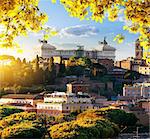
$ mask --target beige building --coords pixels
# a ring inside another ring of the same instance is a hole
[[[132,86],[124,86],[123,89],[123,96],[129,97],[140,98],[150,98],[150,83],[137,83]]]
[[[116,61],[115,64],[115,66],[120,68],[130,70],[139,72],[139,69],[140,65],[146,65],[145,62],[146,61],[142,59],[138,59],[131,57],[127,57],[129,58],[120,61]]]
[[[67,92],[70,93],[71,92],[76,93],[80,92],[89,93],[90,84],[86,83],[85,83],[81,81],[82,82],[74,82],[67,84]]]
[[[145,112],[148,112],[146,113],[150,114],[150,99],[142,99],[138,101],[139,106],[142,108],[144,108]]]
[[[147,64],[146,65],[146,60],[143,59],[143,47],[140,46],[139,40],[138,39],[135,43],[135,57],[129,57],[126,59],[120,61],[116,61],[115,63],[115,66],[121,68],[129,70],[136,71],[142,74],[149,75],[150,71],[150,70]]]
[[[0,104],[5,104],[14,103],[29,104],[34,105],[35,96],[34,95],[30,95],[18,94],[10,94],[2,96],[0,100]]]
[[[139,66],[139,73],[146,75],[150,75],[150,66]]]
[[[98,108],[100,108],[100,104],[97,104],[95,107],[95,103],[94,105],[92,99],[87,93],[78,92],[78,94],[73,93],[57,92],[53,92],[55,93],[45,95],[43,103],[37,103],[37,113],[43,113],[51,115],[57,115],[62,113],[67,114],[74,111],[81,111],[89,109]]]
[[[31,111],[29,112],[33,111],[36,112],[36,104],[37,102],[41,102],[42,100],[42,96],[38,95],[24,94],[7,94],[9,95],[5,95],[0,98],[0,105],[8,105],[13,106],[19,109],[22,109],[26,111]]]

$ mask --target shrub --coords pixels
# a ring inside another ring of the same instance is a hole
[[[24,122],[19,124],[15,124],[4,129],[2,133],[1,132],[1,137],[4,138],[41,138],[43,133],[38,129],[34,127],[35,126],[31,123],[33,122],[26,122],[24,123]]]
[[[88,118],[90,119],[80,119],[69,122],[66,122],[58,124],[53,126],[49,129],[50,131],[51,137],[54,139],[64,138],[71,139],[82,139],[106,138],[110,138],[115,136],[118,135],[119,131],[119,129],[117,125],[109,121],[109,120],[97,118],[93,119]]]
[[[2,118],[10,115],[16,113],[23,112],[23,110],[22,109],[18,109],[14,107],[10,106],[2,106],[1,104],[0,109],[0,119],[2,119]]]

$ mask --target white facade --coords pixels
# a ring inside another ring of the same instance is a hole
[[[0,101],[0,105],[4,104],[13,103],[17,103],[20,104],[18,103],[25,104],[29,104],[33,105],[33,99],[19,99],[5,98],[1,98]]]
[[[50,110],[57,110],[62,111],[62,104],[60,103],[56,103],[55,105],[52,103],[37,103],[37,109],[41,109]]]
[[[38,110],[43,110],[48,112],[49,111],[59,111],[60,114],[60,112],[63,113],[69,113],[74,111],[83,110],[81,111],[89,109],[93,109],[93,104],[87,103],[81,104],[83,103],[70,103],[72,104],[66,103],[37,103],[37,110],[40,111]],[[54,113],[57,114],[57,113],[58,112]],[[41,113],[43,112],[38,112]]]
[[[71,93],[59,92],[55,92],[51,94],[48,94],[48,95],[44,97],[44,102],[47,103],[70,103],[68,104],[73,103],[92,103],[91,98],[86,94],[80,95],[79,93],[78,95]]]
[[[105,58],[115,60],[115,53],[116,49],[107,44],[107,43],[104,39],[104,42],[100,42],[99,45],[99,49],[91,50],[84,50],[82,46],[79,46],[83,49],[73,50],[74,49],[70,50],[57,50],[56,47],[51,45],[46,42],[48,41],[42,41],[41,52],[40,56],[44,58],[48,58],[56,56],[61,56],[63,58],[70,58],[72,56],[80,56],[78,57],[82,56],[80,55],[88,57],[92,59],[107,59]]]
[[[37,103],[37,113],[45,113],[51,115],[57,115],[61,113],[65,113],[66,114],[74,111],[78,111],[81,110],[81,111],[89,109],[93,109],[94,107],[94,106],[91,99],[93,98],[89,97],[86,93],[81,93],[81,92],[77,94],[61,92],[55,92],[51,94],[47,94],[44,98],[44,102],[42,103]]]

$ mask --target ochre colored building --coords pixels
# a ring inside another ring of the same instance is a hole
[[[82,92],[89,93],[89,89],[90,85],[86,83],[83,83],[82,81],[80,82],[74,82],[67,84],[67,92],[75,93]]]
[[[114,61],[110,59],[100,59],[99,58],[98,63],[104,66],[104,68],[105,66],[107,70],[113,69],[114,65]]]

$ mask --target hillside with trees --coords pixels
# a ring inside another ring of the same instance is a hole
[[[107,71],[105,67],[97,63],[97,64],[92,63],[91,60],[85,57],[78,58],[72,57],[68,60],[68,64],[69,63],[67,67],[62,63],[59,64],[59,73],[56,74],[56,65],[55,65],[53,57],[49,58],[49,60],[47,68],[45,69],[41,67],[39,67],[39,58],[38,56],[31,62],[27,62],[26,59],[21,60],[20,58],[15,59],[15,58],[11,59],[11,60],[10,64],[4,66],[0,66],[0,68],[3,72],[3,78],[0,78],[0,80],[2,83],[1,85],[7,86],[11,86],[15,85],[20,86],[28,86],[44,84],[44,85],[49,84],[54,84],[56,78],[63,77],[71,75],[74,75],[78,77],[81,76],[85,75],[91,77],[101,77],[107,73]],[[8,60],[12,56],[6,56],[2,58]]]
[[[74,112],[68,115],[59,115],[54,117],[46,115],[41,114],[37,114],[34,112],[24,112],[21,110],[14,108],[16,107],[5,106],[1,106],[0,109],[1,109],[0,114],[1,118],[0,123],[0,137],[3,138],[41,138],[64,139],[66,138],[71,139],[78,139],[85,138],[83,139],[100,138],[109,138],[118,136],[119,132],[125,127],[129,127],[136,126],[137,119],[134,114],[130,113],[127,113],[121,110],[116,110],[108,108],[102,108],[98,110],[89,110],[82,112]]]

